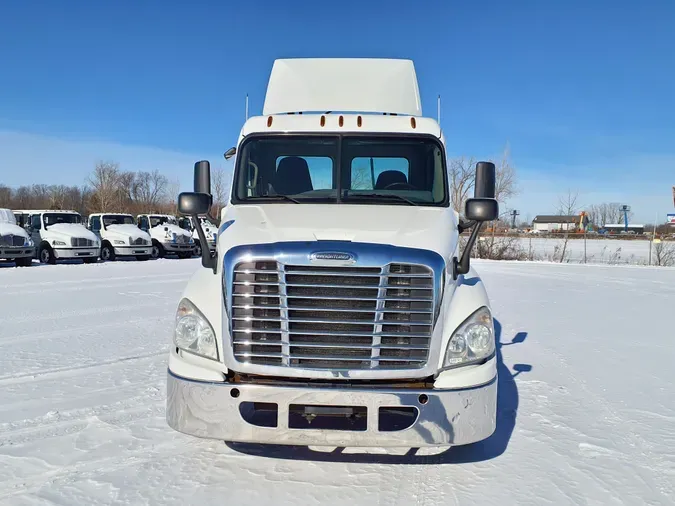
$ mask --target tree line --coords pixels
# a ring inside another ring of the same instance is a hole
[[[82,186],[36,184],[11,188],[0,183],[0,208],[19,209],[65,209],[77,211],[84,216],[96,212],[115,212],[136,214],[154,213],[175,214],[180,185],[178,181],[172,181],[158,170],[150,171],[123,171],[117,162],[99,161]],[[224,203],[228,186],[223,169],[216,168],[212,173],[214,197],[214,212],[218,212]]]

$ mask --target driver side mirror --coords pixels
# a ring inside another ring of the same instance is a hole
[[[190,192],[184,192],[179,195],[178,202],[178,211],[182,214],[189,216],[203,214],[207,213],[211,206],[212,196],[206,193]]]
[[[495,220],[499,214],[499,209],[498,202],[493,198],[473,198],[467,200],[465,206],[465,215],[468,220],[482,222]]]

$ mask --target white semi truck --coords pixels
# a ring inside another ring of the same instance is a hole
[[[171,215],[157,214],[143,214],[137,216],[137,223],[139,228],[149,234],[152,242],[151,249],[151,254],[152,258],[161,258],[168,254],[175,254],[180,258],[189,258],[193,256],[194,250],[194,242],[190,232],[180,227],[175,216]]]
[[[212,222],[209,216],[199,216],[198,219],[199,226],[201,226],[207,241],[208,248],[213,253],[216,249],[216,240],[218,227]],[[189,217],[181,217],[179,220],[179,225],[182,228],[191,232],[195,247],[194,251],[194,255],[201,256],[202,249],[202,245],[198,230]]]
[[[98,236],[101,242],[101,260],[106,261],[114,261],[118,257],[134,257],[138,260],[148,260],[152,254],[152,240],[149,234],[139,228],[131,214],[113,213],[95,213],[88,216],[88,228]]]
[[[352,59],[293,59],[274,62],[262,114],[244,123],[236,148],[225,154],[236,154],[230,200],[220,214],[216,254],[202,249],[202,265],[186,286],[178,306],[168,366],[167,421],[176,430],[199,437],[242,442],[339,446],[392,446],[407,447],[464,445],[488,438],[496,428],[497,365],[493,319],[486,290],[477,273],[470,266],[470,251],[484,222],[497,218],[494,164],[477,163],[475,197],[468,199],[462,221],[450,204],[445,138],[437,121],[423,117],[414,65],[408,60]],[[195,192],[179,195],[179,212],[196,218],[211,207],[209,162],[195,164]],[[460,250],[459,232],[473,226],[466,248]]]
[[[35,253],[35,249],[33,241],[29,234],[22,227],[17,224],[15,216],[11,210],[0,207],[0,261],[13,261],[17,267],[23,267],[30,266]]]
[[[55,264],[57,260],[72,259],[81,259],[86,263],[94,263],[98,261],[100,250],[100,243],[96,235],[82,225],[82,218],[80,214],[71,210],[19,210],[14,212],[19,215],[34,243],[36,248],[35,254],[41,263]]]

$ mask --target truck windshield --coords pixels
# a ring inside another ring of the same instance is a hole
[[[44,213],[43,218],[45,227],[48,227],[52,225],[65,223],[68,224],[81,224],[81,215],[74,213]]]
[[[266,201],[297,203],[333,202],[361,204],[448,206],[445,159],[442,145],[434,137],[418,136],[318,136],[278,135],[251,138],[242,144],[236,170],[233,203],[244,203]]]
[[[134,218],[130,215],[103,215],[103,222],[106,227],[110,225],[119,225],[126,224],[135,225]]]
[[[160,225],[171,224],[176,224],[176,222],[175,218],[167,216],[150,216],[150,223],[151,227],[155,227]]]

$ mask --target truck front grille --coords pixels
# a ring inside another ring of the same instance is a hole
[[[149,243],[148,241],[144,239],[139,237],[135,239],[134,239],[130,237],[130,244],[133,245],[139,245],[139,246],[143,245],[148,245]]]
[[[73,237],[72,239],[71,237],[71,246],[74,247],[93,247],[94,242],[91,239]]]
[[[4,235],[0,237],[0,246],[11,247],[23,247],[25,240],[23,236],[13,235]]]
[[[234,355],[239,362],[310,369],[416,369],[426,366],[433,325],[434,306],[433,274],[431,268],[419,265],[394,263],[381,267],[325,267],[286,265],[272,261],[241,262],[234,268],[231,313]]]

